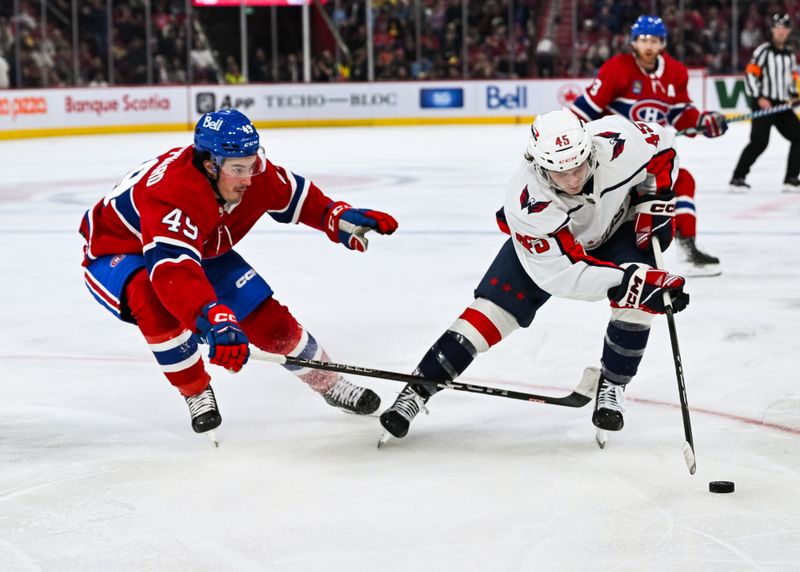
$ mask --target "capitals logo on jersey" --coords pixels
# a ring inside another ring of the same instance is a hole
[[[552,201],[541,201],[531,200],[530,193],[526,184],[520,196],[520,205],[522,209],[527,209],[528,214],[537,213],[543,211]]]
[[[613,145],[612,151],[611,162],[615,159],[623,152],[625,143],[625,139],[620,138],[620,133],[616,132],[606,131],[607,132],[598,133],[597,136],[605,138],[609,140],[609,143]]]

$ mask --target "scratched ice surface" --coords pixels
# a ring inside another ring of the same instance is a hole
[[[754,188],[747,196],[729,195],[725,188],[750,127],[736,124],[721,140],[681,140],[682,161],[697,177],[701,247],[723,259],[723,276],[690,281],[691,307],[677,318],[697,448],[698,474],[689,476],[680,450],[683,434],[666,323],[657,319],[639,375],[629,390],[625,429],[601,452],[594,443],[590,407],[573,409],[446,391],[415,421],[408,437],[377,451],[378,421],[339,413],[278,366],[253,361],[237,376],[213,369],[223,420],[218,451],[191,431],[185,403],[162,377],[137,330],[116,321],[92,300],[82,284],[78,224],[84,209],[106,193],[125,171],[168,147],[190,142],[189,132],[0,142],[0,251],[3,260],[0,313],[0,570],[207,570],[334,571],[345,570],[797,570],[800,566],[800,393],[798,374],[800,305],[800,196],[779,193],[788,146],[776,133],[749,179]],[[367,255],[348,252],[314,231],[263,220],[238,248],[337,361],[406,372],[470,301],[473,289],[504,239],[492,220],[525,143],[525,125],[366,129],[277,130],[262,133],[269,157],[316,181],[332,197],[396,214],[401,227],[393,238],[373,237]],[[479,358],[464,378],[477,383],[559,395],[577,385],[583,366],[598,363],[608,306],[552,299],[533,323]],[[392,381],[365,380],[389,405],[402,386]],[[708,494],[708,480],[735,480],[734,495]]]

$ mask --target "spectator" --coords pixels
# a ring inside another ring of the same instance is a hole
[[[316,82],[331,82],[337,79],[337,75],[336,65],[332,55],[329,51],[323,50],[319,57],[312,62],[312,80]]]
[[[10,79],[9,77],[10,65],[2,55],[0,55],[0,89],[5,89],[10,87]]]
[[[538,43],[535,51],[538,74],[539,77],[553,77],[555,69],[556,62],[558,55],[558,49],[555,43],[549,36],[545,36]]]
[[[241,72],[238,64],[236,60],[233,56],[229,55],[226,59],[224,78],[224,82],[227,84],[242,84],[247,82],[244,76]]]
[[[190,59],[192,66],[192,75],[194,83],[217,83],[217,78],[214,57],[208,45],[204,45],[199,38],[195,37],[194,42],[194,46],[190,53]]]
[[[89,87],[108,87],[108,82],[107,82],[103,73],[98,71],[95,74],[92,79],[88,84]]]
[[[249,62],[249,81],[253,83],[263,83],[272,80],[271,68],[264,49],[260,47],[255,50],[253,58]]]
[[[747,18],[744,27],[741,32],[740,37],[740,45],[742,49],[749,53],[762,43],[763,37],[762,32],[756,20],[752,18]]]
[[[282,79],[295,83],[303,80],[303,75],[299,56],[293,52],[287,55],[284,69],[284,73],[282,75]]]

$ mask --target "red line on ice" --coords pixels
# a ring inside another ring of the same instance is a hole
[[[793,427],[764,421],[739,415],[690,406],[690,411],[693,412],[727,419],[749,425],[771,429],[789,434],[800,435],[800,427]],[[110,362],[116,361],[131,362],[139,362],[150,361],[144,358],[122,357],[83,356],[72,355],[68,356],[58,355],[0,355],[0,360],[29,360],[33,361],[56,360]],[[679,409],[679,404],[641,398],[626,397],[628,401]],[[563,390],[563,388],[536,385],[532,386],[524,384],[528,387],[535,387],[539,389],[556,390]],[[497,383],[497,380],[490,380],[475,378],[471,378],[471,381],[479,383]],[[523,385],[518,383],[506,383],[503,385]],[[467,381],[465,378],[459,381]]]
[[[800,435],[800,427],[794,427],[773,423],[739,415],[690,406],[690,411],[693,412],[727,419],[750,425],[772,429],[778,431],[796,435]],[[680,404],[626,396],[626,401],[637,402],[652,405],[662,406],[676,409],[680,408]],[[497,380],[491,380],[472,378],[472,381],[479,383],[497,383]],[[540,389],[557,390],[563,391],[565,388],[558,388],[550,386],[532,386]],[[523,385],[518,383],[507,383],[504,385]],[[460,381],[467,381],[461,378]],[[530,387],[526,383],[526,387]]]

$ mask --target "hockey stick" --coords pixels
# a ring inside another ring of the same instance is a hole
[[[696,471],[696,462],[691,424],[683,369],[671,299],[669,292],[665,290],[663,294],[665,309],[668,325],[679,393],[680,405],[682,415],[685,440],[683,447],[683,454],[690,474],[694,475]],[[657,268],[664,269],[663,257],[658,237],[652,236],[652,245]]]
[[[726,118],[727,124],[761,118],[793,109],[800,105],[800,99],[791,102],[764,109],[760,109],[753,112],[739,114]],[[695,135],[703,131],[695,127],[691,127],[677,132],[676,135]]]
[[[580,383],[571,394],[563,397],[555,397],[450,381],[429,380],[419,376],[350,365],[299,358],[266,352],[251,345],[250,358],[285,365],[289,365],[402,382],[433,386],[439,389],[449,389],[457,391],[490,395],[532,402],[579,408],[589,403],[595,395],[599,372],[598,368],[587,368]]]

